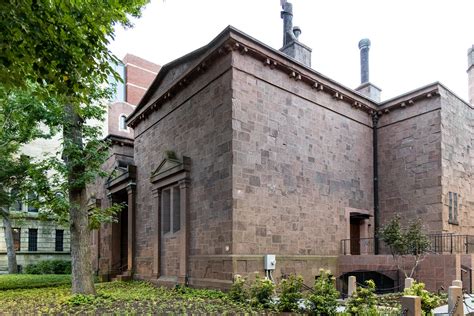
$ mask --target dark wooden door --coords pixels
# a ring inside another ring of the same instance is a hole
[[[360,255],[360,221],[355,219],[351,219],[350,222],[350,246],[351,254],[354,255]]]

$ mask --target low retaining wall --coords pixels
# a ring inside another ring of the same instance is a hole
[[[427,291],[447,291],[453,280],[459,280],[463,279],[464,287],[468,290],[469,284],[472,284],[472,277],[466,277],[462,278],[461,271],[461,262],[463,262],[463,266],[467,266],[472,267],[473,261],[472,255],[446,254],[438,255],[428,255],[418,266],[413,277],[418,281],[425,283]],[[337,278],[347,273],[358,271],[383,271],[398,270],[397,264],[391,255],[347,255],[338,257]],[[414,263],[413,257],[406,257],[401,262],[403,266],[408,267]],[[401,270],[399,274],[400,277],[399,284],[403,284],[404,274]],[[463,275],[469,275],[465,271]],[[393,275],[388,277],[393,279]]]

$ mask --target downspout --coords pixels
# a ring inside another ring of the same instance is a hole
[[[378,178],[378,147],[377,129],[379,117],[376,111],[372,116],[373,126],[373,187],[374,193],[373,191],[374,203],[374,253],[375,255],[379,254],[379,249],[378,230],[380,226],[379,201]]]

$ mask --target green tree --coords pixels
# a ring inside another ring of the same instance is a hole
[[[62,128],[62,161],[56,158],[52,159],[44,166],[54,168],[59,175],[53,189],[42,181],[37,187],[38,192],[45,196],[44,203],[50,202],[60,206],[55,200],[52,193],[57,187],[65,189],[68,205],[64,208],[50,208],[65,217],[64,212],[68,214],[71,234],[72,288],[73,293],[95,294],[90,256],[90,227],[86,196],[86,185],[96,178],[105,155],[106,144],[99,139],[101,129],[88,123],[94,120],[102,121],[104,112],[104,108],[100,100],[108,97],[108,91],[102,86],[110,75],[120,79],[109,62],[119,62],[106,46],[113,37],[116,25],[130,26],[130,16],[137,17],[148,0],[5,0],[0,7],[0,27],[1,31],[0,54],[0,84],[6,88],[25,89],[29,82],[35,82],[46,91],[42,96],[51,95],[63,105],[54,115],[49,123]],[[59,183],[62,177],[64,184]]]
[[[0,170],[0,213],[5,231],[5,241],[7,250],[8,266],[9,273],[17,273],[17,266],[16,255],[13,242],[12,220],[15,216],[10,210],[11,205],[20,202],[27,196],[28,188],[29,171],[34,167],[34,162],[28,157],[20,153],[21,146],[37,138],[49,138],[56,130],[47,128],[50,116],[50,111],[55,109],[57,105],[53,99],[42,100],[37,98],[40,87],[34,84],[27,84],[24,89],[8,89],[0,85],[0,162]]]
[[[403,271],[406,277],[412,277],[418,266],[425,258],[430,248],[431,244],[429,238],[423,231],[423,226],[420,219],[413,220],[408,223],[407,227],[402,228],[399,215],[397,215],[384,225],[380,229],[378,234],[381,240],[388,246],[395,261],[399,269]],[[415,260],[413,264],[409,264],[409,260],[405,260],[409,257],[411,257]]]

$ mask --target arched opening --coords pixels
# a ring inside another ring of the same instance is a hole
[[[119,118],[119,129],[122,130],[127,130],[126,121],[126,117],[125,115],[121,115]]]
[[[357,285],[365,285],[365,281],[369,280],[373,280],[376,286],[376,293],[380,294],[398,292],[402,290],[399,280],[399,274],[398,270],[380,271],[375,271],[360,270],[356,271],[348,272],[338,277],[337,282],[337,287],[342,293],[347,294],[348,288],[348,280],[349,276],[356,276]],[[391,277],[387,276],[390,275]]]

